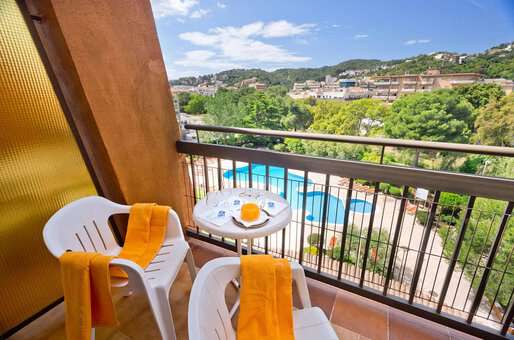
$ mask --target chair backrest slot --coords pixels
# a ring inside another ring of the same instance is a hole
[[[97,233],[98,234],[104,248],[104,250],[107,250],[107,247],[104,239],[101,233],[95,220],[92,221],[92,222],[94,226]]]
[[[95,252],[97,252],[97,249],[92,239],[90,234],[85,225],[83,225],[83,227],[92,246]]]
[[[84,252],[86,252],[87,251],[81,239],[78,234],[79,233],[75,233],[75,235],[79,242]]]
[[[218,339],[221,340],[221,338],[219,334],[217,329],[215,327],[214,329],[215,333]]]
[[[222,325],[225,337],[225,339],[228,339],[228,336],[224,321],[222,316],[221,315],[219,308],[217,308],[217,313],[220,320],[220,322]]]

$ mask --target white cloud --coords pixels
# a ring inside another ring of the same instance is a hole
[[[332,24],[331,27],[336,28],[338,28],[342,26],[338,24],[337,24]]]
[[[188,17],[195,19],[200,18],[206,15],[209,11],[209,10],[198,8],[199,2],[198,0],[151,0],[154,15],[157,19],[165,17],[179,17],[176,19],[180,22],[184,22],[183,18]]]
[[[198,0],[152,0],[152,4],[154,15],[158,18],[168,16],[188,16],[192,8],[198,4]]]
[[[217,51],[217,58],[234,62],[283,63],[304,62],[311,59],[308,57],[298,56],[279,46],[263,42],[256,38],[274,38],[300,35],[307,32],[314,26],[310,24],[297,25],[284,21],[278,21],[265,24],[262,22],[255,22],[239,27],[228,26],[226,27],[219,27],[209,30],[208,33],[198,32],[186,32],[179,35],[180,39],[188,41],[197,46],[209,47]]]
[[[190,18],[197,19],[201,18],[210,12],[209,10],[203,9],[199,9],[194,11],[193,11],[190,16]]]
[[[174,78],[186,75],[194,75],[236,68],[249,68],[256,67],[272,70],[283,66],[287,63],[298,63],[308,61],[311,57],[299,56],[283,47],[269,42],[275,38],[293,37],[292,41],[301,44],[308,42],[301,38],[303,34],[310,32],[314,25],[310,24],[297,25],[284,21],[265,23],[258,21],[239,27],[229,26],[212,28],[206,32],[186,32],[179,34],[179,38],[202,48],[186,52],[182,57],[171,64],[166,63],[169,76]]]
[[[217,58],[216,53],[212,51],[206,50],[196,50],[192,51],[186,52],[184,58],[181,59],[175,62],[175,64],[186,67],[190,68],[211,69],[215,70],[220,69],[241,68],[242,66],[236,63],[232,63],[228,61]]]
[[[354,34],[354,39],[356,39],[356,40],[368,38],[370,36],[367,34],[356,34],[355,36]]]
[[[432,41],[429,39],[412,39],[404,42],[405,45],[424,44],[429,43]]]
[[[216,4],[218,8],[219,8],[223,9],[227,7],[228,6],[224,3],[218,1]]]
[[[262,27],[262,36],[268,38],[280,37],[284,37],[298,35],[303,34],[309,32],[311,28],[316,26],[313,24],[306,24],[296,25],[284,20],[272,22]]]

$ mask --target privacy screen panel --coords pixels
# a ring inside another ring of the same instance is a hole
[[[0,336],[62,296],[58,263],[47,250],[43,242],[42,229],[48,218],[62,206],[78,198],[96,193],[94,186],[70,129],[35,45],[15,0],[1,0],[0,5],[0,307]]]

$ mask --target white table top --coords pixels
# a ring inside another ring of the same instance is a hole
[[[208,232],[219,236],[231,238],[239,240],[244,239],[251,239],[268,236],[282,229],[288,224],[290,223],[292,216],[292,211],[287,200],[276,194],[267,191],[256,189],[229,188],[222,190],[226,197],[233,195],[238,195],[246,190],[250,190],[256,193],[260,193],[264,198],[287,204],[287,208],[277,215],[272,217],[264,226],[256,228],[244,228],[237,225],[231,219],[226,223],[220,226],[216,225],[201,217],[202,213],[208,209],[206,196],[195,205],[193,212],[193,219],[200,228]]]

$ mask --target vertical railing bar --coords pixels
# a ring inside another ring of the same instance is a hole
[[[269,165],[266,165],[265,168],[265,190],[268,191],[269,191],[270,182],[269,177]],[[265,239],[265,254],[268,254],[269,248],[269,236],[266,236]]]
[[[503,283],[505,276],[508,271],[509,266],[511,262],[512,256],[514,252],[514,247],[512,247],[510,251],[506,261],[505,262],[506,264],[498,283],[498,287],[495,293],[490,309],[488,313],[488,318],[489,318],[495,305],[495,303],[498,297],[502,283]]]
[[[503,325],[501,330],[501,334],[504,335],[505,335],[510,327],[511,324],[514,317],[514,299],[511,299],[510,305],[508,307],[507,311],[505,312],[505,316]]]
[[[423,264],[426,250],[430,236],[432,226],[435,220],[437,211],[438,204],[440,196],[440,191],[438,190],[434,192],[434,196],[430,210],[427,223],[425,226],[420,249],[418,254],[412,279],[411,284],[409,295],[409,304],[412,304],[414,299],[416,290]],[[416,216],[413,217],[416,218]]]
[[[303,190],[302,207],[301,229],[300,240],[299,265],[300,264],[302,264],[303,260],[304,234],[305,234],[305,221],[306,213],[307,201],[308,179],[308,171],[305,171],[304,174]]]
[[[250,160],[248,163],[248,187],[251,188],[253,187],[253,171],[252,166],[253,168],[253,164]]]
[[[396,255],[396,249],[398,245],[399,241],[400,231],[402,225],[405,209],[409,187],[405,185],[403,188],[402,197],[399,209],[397,222],[396,225],[389,261],[383,290],[383,295],[386,296],[390,281],[393,274]]]
[[[362,233],[364,221],[364,214],[361,214],[361,218],[360,227],[358,231],[357,240],[356,258],[355,260],[356,264],[354,267],[354,271],[353,276],[357,278],[357,271],[359,260],[359,254],[361,253]],[[368,191],[364,191],[364,201],[368,201],[367,200]]]
[[[318,261],[317,272],[319,273],[321,272],[321,268],[323,257],[324,240],[326,225],[329,196],[330,182],[330,175],[326,173],[325,182],[325,186],[323,200],[324,198],[323,205],[321,225],[321,229],[319,241],[318,256]]]
[[[380,157],[380,163],[378,164],[383,164],[384,157],[385,151],[385,147],[387,146],[383,145],[382,145]]]
[[[469,312],[467,320],[468,323],[471,323],[477,311],[483,296],[492,267],[505,230],[507,226],[510,216],[512,213],[514,205],[514,202],[508,202],[494,241],[493,245],[491,246],[490,250],[481,280],[479,285],[472,305]]]
[[[191,171],[192,180],[193,188],[193,195],[195,206],[197,203],[196,185],[196,181],[195,176],[196,178],[194,167],[194,160],[192,155],[190,155]],[[197,225],[196,230],[196,232],[199,233],[199,228]]]
[[[222,171],[221,160],[218,156],[217,161],[217,169],[218,185],[218,189],[220,192],[223,188],[223,180]],[[225,239],[222,235],[221,240],[223,242],[225,242]]]
[[[283,187],[284,193],[284,198],[287,202],[288,196],[288,168],[284,168],[284,189]],[[283,228],[282,231],[282,242],[281,257],[284,258],[285,256],[285,244],[286,228]]]
[[[233,178],[233,188],[237,188],[237,174],[236,161],[234,160],[232,160],[232,164]]]
[[[206,194],[210,191],[209,188],[209,174],[208,170],[206,157],[204,155],[203,160],[204,170],[204,174],[205,182],[204,180],[205,186]]]
[[[363,260],[362,268],[359,285],[361,287],[363,287],[367,261],[369,254],[369,250],[371,242],[373,227],[374,217],[376,209],[380,183],[376,181],[374,188],[371,211],[369,217],[369,221],[366,240],[364,252],[362,262]],[[346,208],[349,209],[349,207]]]
[[[477,221],[476,219],[476,224],[471,237],[470,244],[473,244],[478,230],[479,230],[479,224],[482,213],[482,211],[479,211]],[[459,276],[459,280],[458,281],[455,289],[456,293],[452,301],[451,307],[453,307],[458,296],[457,292],[458,292],[462,278],[466,271],[462,270]],[[495,215],[493,215],[489,229],[484,241],[484,245],[481,250],[479,258],[482,258],[484,248],[486,243],[489,238],[490,232],[494,223]],[[472,247],[468,247],[466,255],[462,263],[462,268],[465,269],[468,263],[469,256],[472,250]],[[466,301],[463,308],[465,310],[471,289],[473,288],[471,284],[468,293],[466,297]],[[473,275],[473,279],[471,281],[472,284],[479,266],[477,266]]]
[[[218,190],[220,190],[220,192],[223,188],[223,180],[222,171],[221,162],[220,158],[217,158],[217,162],[218,170],[217,174],[218,176]]]
[[[351,202],[354,178],[350,178],[349,181],[346,198],[345,204],[345,208],[343,226],[342,238],[340,248],[339,261],[338,276],[338,280],[342,279],[341,278],[342,270],[342,265],[344,260],[344,256],[345,246],[348,229],[350,209],[349,209]]]
[[[471,195],[468,200],[467,208],[465,216],[462,222],[460,230],[457,239],[454,251],[451,258],[447,271],[444,282],[442,287],[437,309],[436,308],[437,314],[441,312],[446,296],[447,292],[458,258],[464,239],[467,228],[472,212],[476,197]]]

